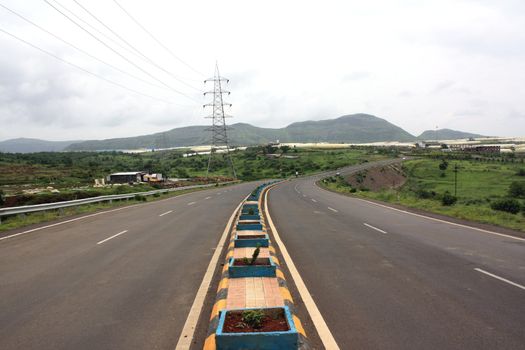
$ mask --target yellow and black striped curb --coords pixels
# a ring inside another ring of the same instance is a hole
[[[242,209],[242,205],[238,212],[230,230],[230,242],[228,246],[225,261],[221,273],[221,279],[219,283],[213,308],[211,313],[208,331],[203,350],[216,350],[215,334],[218,326],[220,311],[226,308],[227,302],[228,286],[229,282],[228,267],[228,261],[233,256],[234,250],[234,243],[235,237],[233,229],[238,221]],[[310,350],[311,347],[301,322],[297,315],[295,306],[289,289],[279,260],[276,255],[276,250],[270,239],[269,249],[270,255],[276,266],[276,276],[278,283],[280,292],[285,304],[290,310],[296,328],[298,332],[298,350]],[[261,192],[258,201],[263,231],[268,232],[266,226],[265,219],[263,213],[262,199],[265,191],[269,188],[265,187]]]

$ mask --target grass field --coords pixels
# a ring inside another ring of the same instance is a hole
[[[405,162],[403,167],[408,179],[404,186],[396,190],[389,189],[376,192],[368,191],[353,190],[343,181],[328,182],[324,185],[331,189],[365,198],[375,199],[468,220],[497,225],[518,230],[525,231],[525,198],[515,198],[522,204],[522,213],[514,214],[492,209],[491,204],[499,200],[509,198],[508,190],[511,183],[516,182],[525,183],[525,176],[517,175],[518,171],[524,167],[522,164],[502,163],[503,164],[485,163],[474,161],[449,161],[448,167],[444,172],[438,168],[442,160],[420,159]],[[453,195],[455,191],[454,180],[454,165],[458,165],[457,188],[457,202],[449,206],[443,205],[441,199],[446,190]]]

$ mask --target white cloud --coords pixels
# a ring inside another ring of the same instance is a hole
[[[229,100],[233,103],[231,123],[246,122],[265,127],[280,127],[296,121],[330,118],[345,114],[364,112],[383,117],[415,134],[439,126],[487,134],[516,135],[525,131],[522,97],[525,93],[525,5],[520,1],[341,1],[204,1],[182,2],[120,0],[122,4],[175,53],[205,74],[197,74],[171,56],[139,29],[110,1],[82,1],[83,4],[144,53],[192,86],[203,89],[202,80],[213,74],[215,59],[219,62],[221,73],[231,79]],[[205,124],[202,94],[125,51],[128,56],[164,82],[190,96],[195,102],[164,88],[157,88],[124,75],[87,57],[27,24],[0,8],[0,27],[91,71],[125,86],[176,103],[171,105],[131,93],[65,65],[0,33],[0,139],[25,136],[52,139],[84,139],[128,136],[160,131],[184,125]],[[6,5],[92,54],[155,85],[161,84],[95,41],[43,2],[9,0]],[[94,24],[93,20],[70,0],[60,0],[63,4]]]

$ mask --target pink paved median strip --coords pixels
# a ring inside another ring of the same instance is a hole
[[[235,248],[233,254],[234,259],[250,258],[253,256],[253,252],[254,252],[256,248],[252,247],[248,247],[244,248]],[[270,253],[268,248],[260,248],[259,257],[260,258],[268,258],[270,257]]]
[[[252,277],[248,278],[234,278],[229,280],[227,300],[227,309],[259,307],[265,307],[284,306],[284,301],[282,297],[277,279],[272,277]]]

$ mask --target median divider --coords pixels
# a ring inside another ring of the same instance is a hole
[[[204,346],[204,350],[229,350],[252,349],[264,350],[275,349],[294,349],[309,350],[310,346],[301,322],[297,316],[294,303],[274,247],[269,237],[263,213],[262,195],[273,182],[257,187],[247,198],[236,214],[235,224],[230,233],[230,240],[223,269],[210,319],[207,337]]]

